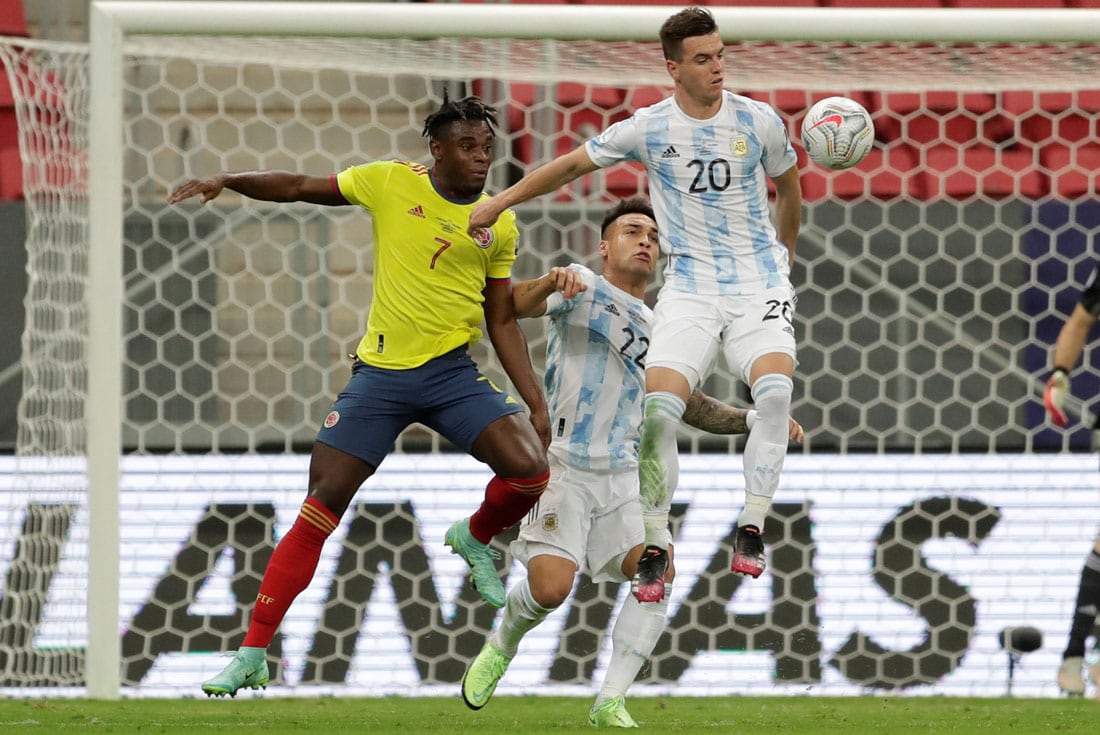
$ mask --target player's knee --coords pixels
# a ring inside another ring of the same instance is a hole
[[[516,470],[509,476],[528,480],[524,484],[529,485],[541,480],[542,484],[535,492],[541,493],[549,479],[549,466],[545,452],[540,445],[533,451],[525,451],[521,456],[517,457]]]
[[[335,491],[330,487],[322,483],[315,483],[310,486],[309,496],[319,502],[335,516],[340,519],[350,503],[351,497],[352,496],[343,491]]]
[[[545,467],[540,473],[519,477],[505,478],[501,478],[512,490],[520,494],[538,497],[546,488],[550,478],[549,468]]]
[[[532,597],[538,605],[548,610],[557,608],[566,600],[573,587],[573,575],[546,575],[537,579],[529,578],[528,583],[530,587]]]
[[[793,381],[785,375],[779,374],[770,374],[762,377],[755,382],[752,387],[752,395],[757,413],[756,423],[781,423],[785,427],[789,416],[793,393]]]

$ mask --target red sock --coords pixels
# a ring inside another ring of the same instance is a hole
[[[324,542],[337,526],[340,519],[321,503],[313,498],[307,498],[292,527],[277,545],[266,568],[248,630],[242,646],[268,648],[292,601],[308,586],[315,572]]]
[[[470,531],[472,536],[483,543],[489,543],[493,537],[521,520],[537,502],[549,479],[551,473],[547,472],[534,478],[518,479],[494,476],[487,486],[483,502],[477,511],[470,517]]]

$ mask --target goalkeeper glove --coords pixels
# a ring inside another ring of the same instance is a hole
[[[1070,381],[1068,371],[1060,367],[1056,367],[1048,379],[1044,393],[1044,406],[1052,422],[1061,427],[1067,426],[1069,422],[1065,409],[1065,401],[1070,389]]]

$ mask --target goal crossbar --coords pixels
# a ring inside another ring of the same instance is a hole
[[[486,38],[552,38],[564,40],[630,40],[655,37],[660,24],[680,6],[517,5],[413,4],[316,2],[283,2],[264,5],[261,13],[254,2],[162,2],[113,0],[93,3],[94,12],[108,17],[123,33],[184,34],[312,35],[429,38],[459,35]],[[1050,11],[1038,9],[710,7],[728,40],[904,41],[981,42],[1042,41],[1094,42],[1100,11],[1084,9]]]

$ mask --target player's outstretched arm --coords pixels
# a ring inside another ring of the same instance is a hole
[[[509,379],[517,390],[529,409],[531,422],[543,443],[544,448],[549,446],[551,437],[548,410],[544,396],[531,363],[527,342],[516,320],[516,315],[513,305],[511,284],[507,282],[494,282],[487,285],[484,292],[485,299],[484,306],[486,331],[502,366]]]
[[[683,416],[683,421],[693,427],[715,434],[745,434],[749,432],[754,412],[750,410],[734,407],[720,401],[696,389],[689,398]],[[800,444],[804,438],[804,429],[794,418],[789,418],[789,441]]]
[[[174,204],[198,195],[200,203],[206,203],[215,198],[226,188],[253,199],[276,202],[292,202],[299,201],[332,206],[349,204],[334,186],[331,177],[318,177],[283,171],[253,171],[236,173],[224,172],[210,176],[193,179],[180,186],[169,195],[168,202]]]
[[[525,318],[542,316],[546,310],[546,300],[553,292],[560,291],[567,301],[587,289],[579,272],[567,267],[553,267],[542,277],[520,282],[513,287],[512,296],[516,317]]]
[[[800,229],[802,212],[802,197],[798,167],[794,166],[773,179],[776,189],[776,201],[775,212],[777,239],[786,246],[789,252],[789,265],[793,267],[795,250]]]
[[[505,209],[553,191],[583,175],[599,168],[591,160],[584,146],[582,145],[577,148],[532,171],[515,184],[475,206],[471,213],[467,232],[472,236],[480,229],[490,227]]]

